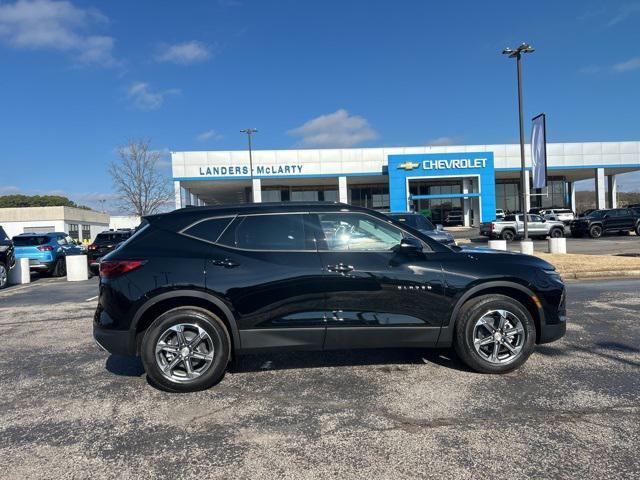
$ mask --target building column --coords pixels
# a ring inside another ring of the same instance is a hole
[[[605,176],[603,168],[595,168],[595,176],[596,198],[596,209],[602,209],[606,208],[605,183]]]
[[[178,209],[182,208],[182,197],[181,186],[179,181],[174,181],[174,196],[175,208]]]
[[[339,202],[347,204],[348,202],[347,176],[340,176],[339,178],[338,176],[339,198]]]
[[[617,208],[617,186],[616,175],[610,175],[607,177],[608,183],[608,200],[609,208]]]
[[[260,203],[262,202],[261,193],[261,179],[255,177],[252,181],[252,198],[254,203]]]
[[[575,213],[577,213],[576,210],[576,198],[575,183],[573,180],[572,182],[568,182],[569,194],[569,205],[571,210]]]
[[[189,191],[189,205],[194,206],[196,205],[196,198],[195,194],[191,193],[191,191]]]
[[[472,205],[471,198],[463,198],[463,223],[465,227],[471,227],[471,215]],[[472,193],[473,187],[473,180],[470,178],[463,178],[462,183],[462,193],[465,194]]]
[[[530,171],[526,168],[524,172],[525,180],[524,205],[524,209],[523,213],[528,213],[531,207],[531,200],[530,177]]]

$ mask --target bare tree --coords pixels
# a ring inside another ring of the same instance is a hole
[[[121,207],[129,213],[141,216],[157,213],[161,207],[169,203],[173,196],[173,192],[168,179],[159,172],[158,163],[161,157],[161,153],[150,149],[150,139],[130,139],[127,144],[118,148],[118,160],[111,162],[109,169],[115,188],[118,194]]]

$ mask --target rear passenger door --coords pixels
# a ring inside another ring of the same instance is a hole
[[[277,213],[236,216],[222,231],[206,263],[206,287],[227,299],[231,305],[240,329],[241,348],[246,351],[277,348],[298,349],[322,349],[325,331],[323,274],[313,232],[308,225],[308,215],[304,213]],[[188,234],[197,235],[197,229],[193,228]]]

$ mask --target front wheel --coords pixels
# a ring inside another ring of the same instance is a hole
[[[564,234],[563,230],[559,228],[554,228],[556,229],[552,229],[549,235],[552,238],[560,238],[564,236]]]
[[[467,366],[481,373],[505,373],[518,368],[524,363],[533,351],[536,334],[534,321],[526,308],[519,302],[507,296],[496,294],[491,294],[478,297],[467,302],[462,308],[455,327],[454,347],[458,355]]]
[[[6,287],[8,283],[8,270],[4,263],[0,261],[0,289],[2,289]]]
[[[640,222],[637,226],[636,224],[635,231],[636,235],[640,236]]]
[[[168,311],[157,318],[147,330],[142,341],[141,354],[146,373],[155,384],[166,390],[176,392],[190,392],[209,388],[221,380],[224,375],[230,356],[231,343],[226,327],[220,318],[205,310],[194,307],[181,307]]]
[[[589,233],[590,237],[595,239],[596,238],[600,238],[602,235],[602,231],[603,233],[602,227],[599,225],[595,225],[590,228]]]

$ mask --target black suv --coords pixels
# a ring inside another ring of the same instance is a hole
[[[608,209],[594,210],[584,216],[579,217],[570,223],[571,234],[575,237],[581,237],[587,234],[592,238],[599,238],[605,233],[616,232],[620,234],[625,234],[631,231],[635,231],[637,235],[640,235],[640,216],[637,212],[630,208],[617,208],[615,209]]]
[[[350,205],[324,202],[303,203],[290,202],[190,208],[146,217],[144,226],[124,244],[101,260],[99,301],[94,320],[94,338],[107,352],[141,357],[151,383],[172,391],[191,391],[210,387],[221,379],[233,354],[273,350],[323,350],[371,347],[454,347],[465,364],[480,372],[503,373],[523,365],[536,344],[550,342],[563,336],[566,328],[565,287],[553,266],[537,257],[512,253],[445,246],[419,231],[374,211]]]
[[[3,228],[0,225],[0,289],[5,288],[8,282],[8,272],[15,264],[14,246],[12,240],[7,235]]]
[[[100,260],[103,256],[114,250],[120,244],[132,236],[134,230],[130,229],[120,229],[116,230],[110,230],[99,233],[96,237],[93,243],[88,246],[87,251],[87,258],[90,270],[94,273],[97,273]]]

